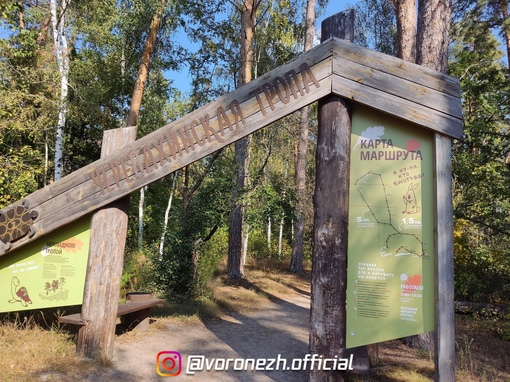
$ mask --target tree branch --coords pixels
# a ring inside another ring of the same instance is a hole
[[[210,171],[215,161],[220,155],[224,149],[220,149],[213,154],[210,161],[207,166],[197,180],[193,186],[189,193],[190,198],[195,192],[202,183],[207,175]]]

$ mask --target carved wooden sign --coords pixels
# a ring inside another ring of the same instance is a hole
[[[287,64],[266,74],[207,105],[155,131],[111,155],[105,157],[26,197],[26,201],[38,215],[30,227],[33,236],[3,234],[0,251],[2,255],[79,218],[169,174],[332,93],[345,97],[452,137],[459,138],[462,134],[462,119],[458,80],[413,64],[363,48],[335,38],[325,42]],[[20,204],[15,204],[0,212],[0,232],[12,233],[9,211]]]

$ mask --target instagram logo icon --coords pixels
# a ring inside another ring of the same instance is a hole
[[[179,375],[181,373],[182,365],[182,358],[180,353],[176,351],[162,351],[157,354],[156,359],[156,370],[159,375],[164,377],[175,376]]]

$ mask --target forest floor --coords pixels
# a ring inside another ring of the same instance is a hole
[[[310,283],[308,278],[301,278],[271,269],[258,269],[247,270],[247,279],[237,283],[228,282],[220,276],[216,279],[212,298],[184,308],[170,305],[154,311],[154,318],[149,330],[142,332],[129,332],[116,336],[114,360],[110,361],[87,361],[74,356],[75,338],[62,329],[45,330],[37,326],[19,323],[15,325],[6,321],[0,324],[0,380],[13,381],[128,381],[161,381],[169,378],[158,375],[156,368],[158,354],[160,372],[170,374],[179,371],[173,360],[178,351],[182,358],[182,369],[179,375],[169,380],[246,381],[307,381],[307,371],[283,370],[283,358],[290,366],[294,359],[302,359],[308,352],[308,330],[310,295]],[[495,317],[458,316],[456,324],[457,381],[495,381],[510,382],[510,360],[509,321]],[[433,381],[434,367],[433,356],[423,351],[408,348],[398,341],[389,341],[379,345],[379,363],[373,367],[369,377],[348,376],[347,381],[379,381],[398,382]],[[251,359],[275,358],[274,370],[238,370]],[[223,359],[232,358],[228,371],[196,371],[191,366],[199,366],[199,358],[189,358],[194,355],[202,356],[218,369],[226,368]]]

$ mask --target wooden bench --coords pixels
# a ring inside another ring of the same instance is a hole
[[[130,330],[136,330],[138,331],[145,330],[149,327],[150,315],[150,308],[157,305],[161,304],[166,301],[163,299],[148,299],[150,300],[138,301],[128,301],[123,304],[119,304],[116,316],[121,318],[121,326],[125,331]],[[88,321],[82,318],[80,313],[73,314],[59,317],[59,322],[62,323],[77,325],[82,326],[87,326]]]

